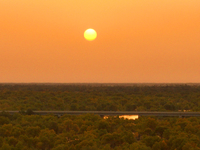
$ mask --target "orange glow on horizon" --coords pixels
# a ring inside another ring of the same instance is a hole
[[[119,82],[200,82],[200,78],[199,74],[200,70],[200,40],[200,1],[194,0],[166,0],[162,1],[158,0],[151,1],[147,0],[128,0],[124,1],[106,0],[86,0],[82,1],[74,0],[62,1],[64,0],[53,1],[25,0],[15,1],[8,0],[4,1],[0,1],[0,61],[0,82]],[[86,41],[83,37],[83,33],[89,26],[98,31],[98,38],[91,42]]]

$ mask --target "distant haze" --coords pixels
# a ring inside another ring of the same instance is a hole
[[[50,0],[46,1],[32,0],[0,0],[0,82],[46,82],[69,83],[73,82],[80,83],[103,83],[148,83],[193,83],[200,82],[200,0],[134,0],[119,1],[113,0],[69,0],[65,1],[61,0]],[[98,36],[94,41],[90,42],[84,39],[83,33],[88,28],[94,28],[97,32]]]

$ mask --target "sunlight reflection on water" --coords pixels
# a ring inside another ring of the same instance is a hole
[[[132,120],[138,119],[138,115],[121,115],[123,116],[119,116],[119,118],[129,119],[133,119]],[[104,119],[107,119],[108,117],[109,116],[104,116]]]

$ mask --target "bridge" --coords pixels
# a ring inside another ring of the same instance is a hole
[[[192,117],[190,116],[196,117],[200,116],[200,112],[166,112],[148,111],[33,111],[32,114],[39,115],[46,115],[51,114],[59,116],[66,115],[64,114],[73,115],[90,114],[96,114],[102,116],[117,116],[130,115],[147,116],[164,116],[162,117],[170,116],[187,117]],[[21,111],[3,111],[9,113],[12,115],[16,113],[18,113]],[[0,112],[2,112],[1,110]]]

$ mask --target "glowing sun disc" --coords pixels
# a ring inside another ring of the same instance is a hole
[[[94,41],[92,40],[96,39],[97,35],[97,32],[93,29],[90,28],[88,29],[84,32],[84,38],[89,41]]]

